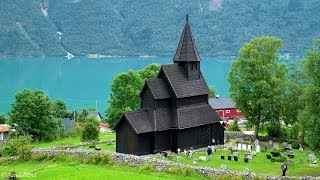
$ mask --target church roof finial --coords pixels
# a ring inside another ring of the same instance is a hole
[[[186,14],[186,23],[188,23],[188,14]]]

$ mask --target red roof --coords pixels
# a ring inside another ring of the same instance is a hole
[[[9,132],[9,127],[5,125],[0,125],[0,132]]]
[[[109,125],[105,123],[99,123],[99,126],[105,128],[109,128]]]

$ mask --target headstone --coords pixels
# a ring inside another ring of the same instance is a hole
[[[279,147],[278,143],[274,143],[273,146],[274,149],[278,150],[279,148]]]
[[[256,152],[259,153],[260,153],[260,145],[256,146]]]
[[[283,142],[282,145],[285,147],[287,147],[288,143],[287,142]]]
[[[287,162],[287,165],[292,166],[294,165],[294,161],[290,160],[285,161]]]
[[[213,138],[212,140],[212,144],[215,145],[215,139]]]
[[[188,150],[184,149],[184,154],[187,155],[187,151]]]
[[[197,164],[197,160],[195,159],[193,159],[193,165],[196,165]]]
[[[256,151],[252,151],[252,155],[255,156],[256,156]]]
[[[255,146],[258,146],[259,144],[259,140],[257,138],[255,141]]]
[[[312,155],[314,154],[309,154],[308,156],[308,160],[312,162],[316,160],[316,156]]]
[[[236,157],[240,156],[238,155],[240,154],[236,151],[237,152],[233,152],[233,156]]]
[[[245,153],[245,158],[252,159],[252,154],[250,153]]]
[[[178,155],[181,151],[180,148],[178,148],[177,151]]]
[[[191,159],[193,155],[193,151],[191,150],[190,149],[188,156],[190,159]]]
[[[228,148],[231,149],[233,148],[232,142],[230,142]]]
[[[304,159],[300,158],[299,159],[299,163],[302,164],[304,163]]]
[[[250,170],[248,168],[244,168],[243,173],[245,175],[249,175],[250,174]]]
[[[299,151],[302,152],[304,151],[302,150],[304,150],[302,146],[300,144]]]
[[[220,167],[222,170],[227,170],[227,166],[225,164],[221,164]]]
[[[181,161],[181,157],[180,156],[176,156],[176,162],[180,163]]]
[[[292,149],[292,145],[290,144],[289,143],[287,147],[291,150]]]
[[[237,150],[241,150],[242,145],[239,143],[237,148],[239,149]]]
[[[199,159],[199,161],[206,161],[206,157],[204,156],[200,156]]]
[[[247,145],[246,144],[242,144],[242,150],[246,151],[247,149]]]
[[[273,141],[271,140],[269,140],[268,145],[271,146],[273,145]]]
[[[250,151],[251,153],[252,149],[252,145],[248,145],[248,151]]]
[[[212,145],[211,150],[212,148],[212,153],[214,153],[216,151],[215,146],[216,145]]]

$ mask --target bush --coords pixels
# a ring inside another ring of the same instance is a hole
[[[228,129],[230,131],[236,131],[240,132],[241,130],[238,124],[238,122],[239,121],[235,120],[234,121],[230,126]]]
[[[293,140],[298,140],[299,136],[300,129],[300,125],[297,123],[296,123],[292,125],[290,133],[290,137],[289,138]]]
[[[275,161],[278,162],[282,162],[286,161],[286,157],[282,156],[284,157],[279,157],[275,158]]]
[[[267,129],[267,132],[269,137],[281,137],[282,133],[283,135],[282,129],[281,127],[275,126],[269,126],[265,129]]]
[[[296,141],[292,143],[292,148],[295,149],[299,149],[300,146],[298,142]]]
[[[95,141],[99,140],[99,124],[97,120],[93,117],[88,117],[86,120],[86,121],[82,130],[82,134],[81,139],[83,141]]]
[[[89,145],[89,148],[95,148],[97,146],[93,144],[94,145]]]
[[[151,163],[146,163],[141,166],[139,168],[140,171],[155,171],[156,169],[155,165]]]
[[[278,151],[273,151],[269,153],[273,154],[272,155],[272,157],[278,157],[282,154]]]
[[[32,158],[31,159],[36,161],[41,162],[47,159],[48,157],[49,156],[45,153],[39,153],[39,154],[32,156]]]
[[[266,155],[267,159],[271,159],[271,155],[269,154]]]
[[[97,165],[99,164],[104,165],[109,164],[113,164],[113,161],[111,157],[105,154],[94,154],[96,155],[92,155],[88,157],[81,157],[84,158],[85,163],[89,164],[93,164]]]
[[[19,137],[14,137],[4,142],[0,149],[0,154],[4,156],[18,156],[19,159],[26,160],[30,159],[31,157],[32,146],[31,145],[31,137],[29,136],[17,136]]]

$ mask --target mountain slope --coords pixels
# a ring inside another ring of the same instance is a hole
[[[240,47],[254,37],[264,35],[276,36],[283,39],[284,43],[283,51],[300,54],[311,47],[312,39],[320,37],[320,0],[272,0],[201,0],[197,1],[189,0],[148,1],[140,0],[131,1],[127,0],[120,1],[116,0],[30,0],[22,3],[17,0],[1,0],[0,5],[0,56],[14,55],[19,56],[55,56],[64,55],[68,52],[77,55],[95,54],[128,55],[150,54],[155,55],[172,55],[176,48],[185,19],[185,14],[189,12],[191,26],[200,54],[205,55],[236,55]]]

